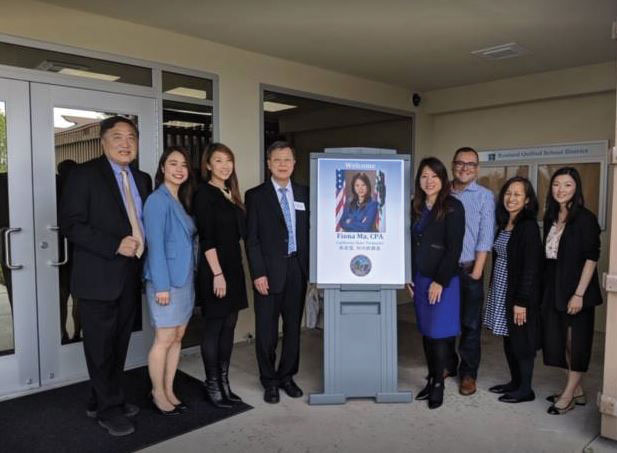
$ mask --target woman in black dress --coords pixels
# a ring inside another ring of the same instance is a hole
[[[508,403],[516,403],[535,400],[535,395],[531,386],[535,355],[540,343],[539,332],[541,291],[540,287],[542,256],[542,245],[537,221],[538,203],[534,190],[528,179],[518,176],[507,181],[500,192],[496,210],[496,222],[498,227],[493,248],[493,270],[483,323],[487,327],[496,335],[503,336],[504,350],[511,376],[510,382],[489,388],[490,392],[502,394],[498,400]]]
[[[543,352],[545,365],[560,367],[567,370],[567,380],[563,391],[547,398],[552,404],[548,410],[549,414],[563,414],[574,408],[575,404],[585,404],[585,397],[581,385],[583,374],[587,371],[590,359],[593,339],[595,306],[602,304],[602,299],[597,271],[597,263],[600,252],[600,228],[595,215],[585,207],[579,173],[575,168],[565,167],[556,171],[551,178],[544,219],[545,266],[544,279],[545,285],[542,309],[543,330]]]
[[[248,307],[240,241],[245,237],[245,209],[239,192],[233,153],[228,147],[220,143],[212,143],[205,152],[202,159],[201,172],[204,181],[197,190],[193,203],[200,243],[200,254],[198,263],[197,296],[203,308],[205,323],[205,330],[201,346],[202,355],[206,374],[205,391],[207,400],[217,407],[229,407],[234,403],[242,400],[230,390],[228,373],[234,338],[234,332],[239,310]]]

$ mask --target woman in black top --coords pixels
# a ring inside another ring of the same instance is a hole
[[[585,398],[581,385],[583,373],[587,371],[590,359],[593,339],[595,306],[602,303],[602,299],[597,271],[597,263],[600,252],[600,228],[595,215],[585,207],[579,173],[574,167],[563,167],[553,174],[547,199],[544,221],[545,256],[546,256],[544,278],[545,284],[542,311],[544,364],[567,369],[567,382],[562,392],[546,398],[553,403],[547,412],[551,414],[562,414],[574,408],[575,404],[585,404]]]
[[[200,254],[198,263],[197,296],[202,305],[205,319],[205,330],[201,346],[206,375],[205,390],[207,399],[216,407],[228,407],[241,399],[230,390],[228,373],[234,338],[234,331],[238,316],[238,311],[248,306],[240,242],[245,236],[245,209],[239,192],[233,152],[226,146],[219,143],[212,143],[207,149],[202,158],[201,173],[204,181],[197,190],[194,200],[194,208],[200,243]]]
[[[488,388],[491,392],[501,394],[500,401],[508,403],[516,403],[535,400],[535,395],[531,387],[533,368],[536,351],[539,347],[540,269],[542,261],[542,245],[537,221],[538,203],[534,190],[528,179],[518,176],[508,180],[501,189],[496,209],[496,222],[498,227],[493,248],[493,270],[483,323],[496,335],[503,336],[504,350],[511,375],[510,382]]]

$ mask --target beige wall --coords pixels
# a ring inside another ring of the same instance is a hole
[[[220,139],[231,147],[238,155],[238,171],[242,191],[260,182],[259,84],[263,83],[328,96],[396,109],[408,109],[410,96],[409,90],[254,53],[149,27],[27,0],[4,2],[0,16],[0,32],[11,35],[153,61],[214,73],[220,77]],[[236,331],[236,338],[240,339],[254,330],[252,308],[242,312]]]
[[[416,162],[427,155],[434,155],[447,162],[451,161],[453,151],[460,146],[468,145],[477,149],[521,147],[531,145],[598,140],[609,140],[612,147],[615,143],[615,63],[608,63],[496,81],[488,83],[431,92],[425,94],[426,103],[417,118],[419,132],[425,135],[418,137]],[[601,237],[603,246],[599,267],[600,273],[608,271],[608,234],[606,230]],[[596,329],[604,331],[605,307],[598,308]]]

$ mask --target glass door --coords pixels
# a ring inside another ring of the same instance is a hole
[[[1,250],[0,289],[0,395],[21,393],[40,385],[37,329],[34,244],[32,162],[30,128],[30,107],[29,86],[28,82],[0,79],[0,246]]]
[[[41,385],[56,385],[62,382],[83,379],[87,376],[79,323],[79,301],[70,294],[71,258],[70,245],[58,230],[57,208],[65,179],[72,166],[103,155],[99,137],[99,122],[104,118],[118,114],[130,117],[137,123],[140,131],[138,160],[135,165],[154,176],[157,160],[156,104],[155,99],[33,83],[31,87],[32,121],[32,134],[34,222],[34,242],[36,253],[36,276]],[[144,303],[130,343],[126,367],[145,364],[152,339],[152,331],[145,317],[146,307]]]

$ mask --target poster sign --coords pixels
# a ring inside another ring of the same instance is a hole
[[[318,284],[358,284],[403,285],[405,281],[405,206],[404,179],[405,161],[401,159],[357,158],[338,158],[320,157],[317,161],[317,202],[316,249],[317,269],[316,280]]]

